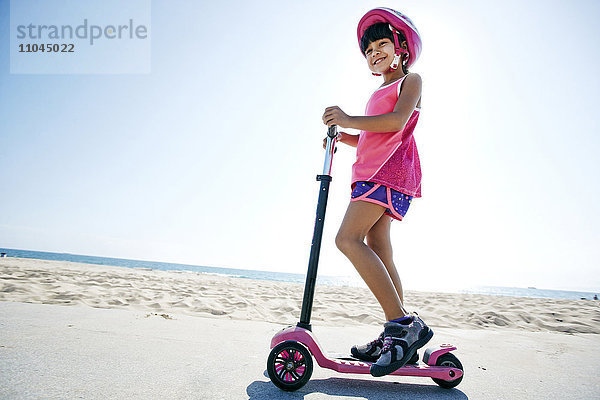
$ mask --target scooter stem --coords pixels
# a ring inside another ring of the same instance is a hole
[[[323,171],[323,175],[331,175],[331,171],[333,156],[335,149],[335,145],[337,138],[337,127],[338,126],[334,125],[328,128],[326,149],[325,156]]]
[[[331,175],[331,170],[335,145],[337,138],[337,128],[335,125],[328,128],[325,158],[323,170],[323,174],[317,176],[317,181],[321,182],[319,193],[314,231],[310,254],[308,269],[304,292],[300,321],[296,326],[306,329],[311,330],[310,320],[314,295],[320,250],[324,225],[325,214],[328,198],[329,186],[332,179]]]

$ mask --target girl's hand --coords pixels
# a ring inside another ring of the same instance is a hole
[[[346,133],[342,132],[338,132],[338,134],[336,138],[336,141],[340,143],[343,143],[342,138],[345,136],[343,135],[347,135]],[[323,149],[326,149],[327,142],[327,138],[326,136],[323,140]]]
[[[352,118],[352,117],[348,115],[344,112],[337,106],[333,106],[326,108],[322,118],[324,123],[328,126],[336,125],[343,128],[350,128],[349,124]]]

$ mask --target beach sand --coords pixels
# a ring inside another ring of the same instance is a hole
[[[436,333],[430,344],[451,343],[459,347],[455,352],[465,367],[465,377],[457,389],[443,390],[429,379],[398,377],[373,378],[367,375],[342,375],[316,366],[308,384],[295,393],[283,393],[270,382],[265,372],[270,339],[282,327],[296,323],[299,316],[303,284],[252,280],[186,272],[158,271],[29,259],[1,258],[0,263],[0,398],[15,399],[115,398],[152,399],[280,399],[287,398],[322,399],[415,399],[420,398],[525,399],[600,398],[600,302],[415,292],[407,291],[405,297],[407,308],[418,312]],[[380,331],[383,315],[368,289],[318,286],[313,311],[313,329],[325,349],[332,353],[347,353],[351,345],[374,339]]]

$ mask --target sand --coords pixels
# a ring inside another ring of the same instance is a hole
[[[235,278],[197,273],[136,269],[54,261],[8,258],[2,258],[0,262],[0,300],[42,304],[85,305],[98,308],[121,308],[160,313],[176,313],[196,316],[295,324],[299,316],[304,284],[275,282]],[[600,334],[600,302],[585,300],[557,300],[462,294],[433,293],[406,291],[405,295],[406,309],[417,311],[430,326],[467,329],[515,329],[533,331]],[[365,288],[318,286],[315,297],[312,318],[315,323],[332,326],[358,324],[381,325],[384,316],[373,295]]]
[[[405,292],[407,308],[417,311],[436,333],[430,344],[450,342],[458,347],[456,353],[465,367],[465,378],[458,387],[449,391],[440,389],[430,379],[398,377],[377,379],[366,376],[343,375],[316,367],[310,382],[296,393],[284,393],[272,385],[265,373],[270,337],[282,327],[298,321],[303,288],[301,284],[261,281],[186,272],[169,272],[27,259],[1,258],[0,266],[0,398],[18,399],[57,398],[137,398],[141,399],[190,398],[256,399],[299,398],[311,399],[388,398],[442,398],[473,399],[600,398],[600,334],[600,302],[520,298],[493,296]],[[383,316],[374,298],[366,289],[318,286],[313,313],[314,330],[323,346],[330,352],[345,353],[351,345],[372,339],[380,332]]]

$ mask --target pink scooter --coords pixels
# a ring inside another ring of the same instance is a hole
[[[267,363],[267,371],[272,382],[281,389],[288,391],[294,391],[305,385],[312,375],[313,365],[312,356],[316,359],[319,366],[342,373],[369,374],[371,363],[350,357],[342,358],[331,358],[325,355],[311,330],[310,320],[314,295],[316,279],[329,186],[332,179],[330,175],[337,133],[337,128],[333,126],[328,129],[325,160],[323,174],[316,177],[321,182],[317,207],[317,211],[301,314],[300,321],[297,325],[286,328],[277,333],[271,340],[271,350]],[[427,348],[423,356],[423,364],[407,364],[390,375],[426,377],[432,378],[435,383],[444,388],[452,388],[458,385],[463,377],[463,367],[457,357],[450,352],[457,348],[448,344]]]

